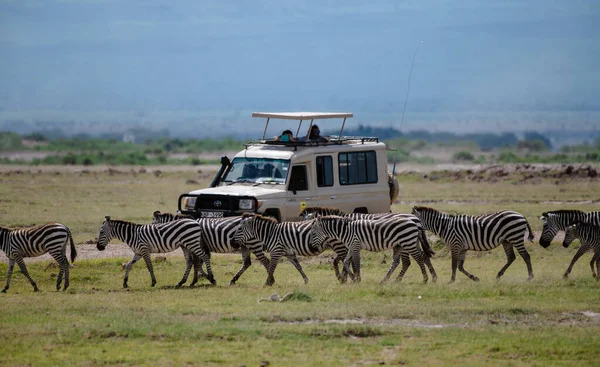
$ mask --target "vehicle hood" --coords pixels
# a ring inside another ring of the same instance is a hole
[[[277,189],[263,184],[257,186],[241,184],[236,184],[229,186],[220,186],[212,188],[209,188],[192,191],[188,194],[194,195],[205,194],[239,196],[246,196],[261,197],[275,195],[279,194],[280,195],[285,193],[285,185],[281,185],[277,186]]]

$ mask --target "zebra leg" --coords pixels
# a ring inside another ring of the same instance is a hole
[[[424,258],[424,262],[428,269],[432,277],[432,282],[436,282],[437,280],[437,275],[435,270],[431,262],[431,261],[430,257],[425,256]]]
[[[36,283],[35,282],[31,277],[28,272],[26,268],[25,263],[23,259],[20,255],[18,255],[14,257],[16,262],[19,266],[21,271],[30,282],[33,287],[35,292],[39,291],[39,290]]]
[[[531,261],[530,256],[526,249],[525,250],[524,244],[520,244],[515,246],[520,256],[522,257],[526,264],[528,272],[528,280],[532,280],[534,278]]]
[[[210,255],[200,248],[196,248],[195,253],[202,261],[205,264],[207,272],[207,278],[212,285],[216,285],[216,281],[214,277],[210,263]]]
[[[126,264],[125,269],[126,270],[125,273],[123,281],[123,288],[128,288],[128,279],[129,273],[134,263],[138,261],[141,257],[140,255],[136,254],[134,254],[133,258]]]
[[[195,260],[192,255],[190,251],[186,248],[182,246],[181,248],[184,254],[184,256],[186,263],[186,269],[185,269],[183,277],[175,287],[180,288],[187,281],[189,274],[190,271],[192,267],[192,264]],[[198,275],[196,267],[194,267],[194,280],[197,282]]]
[[[287,256],[287,257],[289,260],[295,267],[301,275],[303,278],[305,284],[307,284],[309,280],[305,273],[304,272],[296,256],[294,255],[290,255],[292,256]]]
[[[458,269],[470,279],[474,281],[479,281],[480,279],[467,271],[464,269],[464,265],[466,257],[466,250],[463,249],[460,254],[458,262]],[[514,252],[513,255],[514,257]]]
[[[50,253],[52,257],[56,260],[59,265],[60,270],[57,279],[56,287],[57,291],[60,290],[60,286],[62,282],[63,276],[64,274],[65,279],[63,291],[67,289],[69,285],[69,266],[68,261],[65,255],[59,251],[55,253]]]
[[[598,262],[600,259],[600,251],[597,250],[592,257],[591,262],[590,260],[590,265],[592,272],[593,278],[599,280],[600,278],[597,274],[596,271],[594,264],[596,267],[600,268],[600,264]],[[599,269],[598,274],[600,274],[600,270]]]
[[[192,287],[197,283],[200,277],[207,277],[206,273],[203,271],[202,266],[202,261],[199,257],[194,254],[190,253],[190,257],[193,265],[193,275],[194,273],[193,279],[189,286]]]
[[[5,286],[1,292],[4,293],[8,290],[10,286],[10,282],[12,274],[14,268],[15,262],[13,259],[9,259],[8,272],[7,277],[7,281]]]
[[[503,242],[502,245],[504,249],[507,258],[507,262],[500,270],[497,274],[497,275],[496,279],[500,279],[504,274],[508,267],[515,261],[516,257],[512,244],[507,242]]]
[[[231,280],[230,282],[230,286],[235,284],[237,281],[241,276],[251,265],[251,253],[247,248],[243,247],[241,248],[243,263],[242,268],[237,272]]]
[[[275,281],[274,276],[274,272],[277,266],[277,264],[279,260],[283,254],[279,251],[275,251],[271,253],[271,258],[268,271],[268,275],[267,279],[265,283],[265,286],[271,286],[273,285]]]
[[[600,280],[600,250],[596,250],[595,254],[594,255],[593,260],[595,260],[597,269],[597,273],[595,277],[597,279],[595,280]]]
[[[585,245],[581,245],[572,259],[570,264],[565,272],[563,276],[564,279],[567,279],[575,264],[582,255],[586,253],[589,248],[589,247]]]
[[[423,252],[419,249],[415,247],[415,251],[410,255],[414,258],[418,265],[422,273],[423,279],[423,283],[427,283],[428,281],[428,277],[427,272],[425,268],[425,264]]]
[[[356,244],[350,247],[349,252],[351,255],[354,273],[354,282],[359,283],[361,282],[360,267],[360,263],[361,261],[360,256],[360,252],[361,248],[359,243],[356,243]]]
[[[405,257],[401,247],[396,245],[393,249],[392,262],[390,268],[384,278],[380,282],[381,285],[388,281],[390,277],[393,272],[397,267],[400,261],[401,257],[403,265],[402,272],[410,266],[410,259],[407,257]],[[408,260],[408,264],[405,263],[406,260]],[[402,279],[401,278],[400,274],[398,278]],[[403,274],[401,271],[401,275],[403,276]]]
[[[143,258],[146,264],[152,280],[151,285],[153,288],[156,284],[156,280],[155,275],[153,269],[153,265],[152,265],[150,253],[146,252],[142,254],[142,258]]]

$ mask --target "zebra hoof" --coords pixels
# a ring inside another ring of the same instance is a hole
[[[478,282],[481,280],[479,278],[474,276],[472,279],[473,281]]]
[[[6,293],[8,288],[3,288],[5,289],[2,289],[1,293]]]

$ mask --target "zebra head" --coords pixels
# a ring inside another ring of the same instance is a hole
[[[420,206],[414,206],[412,209],[412,214],[416,216],[421,222],[423,229],[434,232],[434,233],[438,233],[438,229],[436,227],[440,224],[440,220],[442,217],[449,218],[449,215],[432,208]]]
[[[568,248],[569,245],[577,238],[579,238],[579,227],[582,225],[579,223],[574,223],[565,229],[565,236],[563,242],[563,247]]]
[[[242,246],[249,242],[255,242],[260,239],[262,240],[261,232],[261,228],[264,221],[274,221],[276,224],[276,220],[271,218],[263,217],[260,215],[249,213],[244,213],[240,222],[233,236],[232,240],[234,244],[238,246]]]
[[[330,239],[340,239],[347,231],[349,225],[352,220],[338,216],[322,216],[315,219],[311,227],[310,242],[311,247],[322,249]]]
[[[102,225],[98,236],[97,249],[102,252],[106,247],[110,240],[114,237],[113,233],[114,229],[114,225],[111,220],[110,216],[105,216],[105,220]]]
[[[582,215],[585,213],[577,210],[556,210],[558,211],[544,212],[540,218],[543,222],[542,234],[541,234],[539,242],[542,247],[547,248],[558,232],[564,230]]]

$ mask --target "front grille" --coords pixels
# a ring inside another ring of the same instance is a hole
[[[228,211],[237,210],[237,202],[233,199],[231,197],[218,195],[202,195],[197,197],[196,204],[196,210],[211,210]]]

